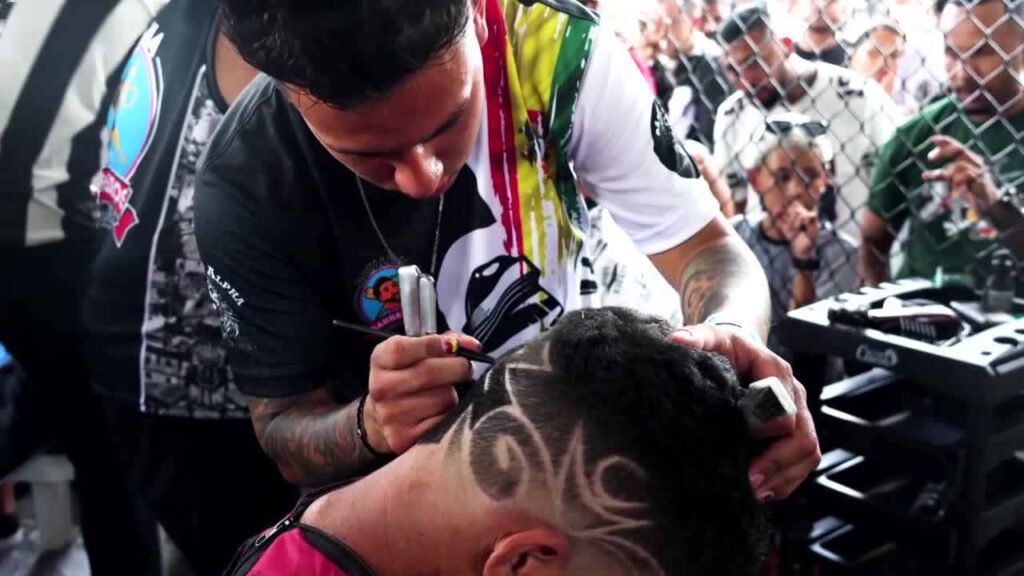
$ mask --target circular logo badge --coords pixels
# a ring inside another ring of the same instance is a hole
[[[380,329],[402,321],[402,313],[398,274],[398,269],[392,265],[377,269],[369,275],[357,296],[357,308],[364,321],[374,328]]]

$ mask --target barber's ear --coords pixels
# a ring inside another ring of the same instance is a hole
[[[486,10],[487,0],[471,0],[473,13],[472,20],[479,45],[483,46],[486,42],[489,36],[489,32],[486,20]]]
[[[565,573],[568,542],[564,535],[554,528],[544,527],[515,533],[502,537],[495,545],[484,566],[483,576],[557,576]]]

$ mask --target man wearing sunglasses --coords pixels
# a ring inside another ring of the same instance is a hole
[[[857,287],[857,248],[852,238],[834,229],[830,223],[819,217],[819,205],[831,178],[827,168],[835,155],[827,136],[827,124],[797,113],[781,113],[770,117],[756,133],[753,144],[743,160],[751,183],[760,198],[765,213],[734,219],[734,226],[764,267],[772,293],[773,318],[778,320],[791,310],[808,305],[818,300],[853,290]],[[785,352],[770,339],[769,346],[778,353]]]
[[[897,233],[908,220],[910,224],[903,266],[895,275],[932,277],[940,271],[970,282],[978,256],[989,253],[998,241],[1024,256],[1024,221],[1020,191],[1024,178],[1024,149],[1019,136],[1024,129],[1024,86],[1020,83],[1024,68],[1024,2],[980,1],[974,4],[952,0],[943,10],[939,24],[946,40],[946,65],[951,95],[927,107],[905,123],[879,153],[879,163],[873,179],[871,196],[865,216],[860,270],[866,284],[875,284],[890,278],[889,253]]]
[[[748,194],[749,184],[739,158],[753,141],[753,136],[770,113],[790,111],[828,120],[829,127],[827,136],[836,153],[832,167],[836,198],[826,198],[824,214],[840,229],[850,234],[858,234],[859,210],[866,200],[875,150],[887,141],[895,128],[898,114],[891,98],[876,84],[849,70],[821,62],[810,62],[794,54],[789,40],[777,37],[772,29],[767,10],[760,2],[738,8],[719,28],[719,36],[725,49],[726,70],[739,90],[719,107],[715,128],[715,156],[726,171],[739,212],[756,212],[760,207],[758,196]]]

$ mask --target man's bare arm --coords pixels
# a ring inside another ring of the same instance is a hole
[[[358,402],[343,405],[336,402],[329,384],[306,394],[280,399],[252,399],[249,404],[256,434],[264,450],[276,463],[282,474],[288,481],[301,486],[317,486],[366,474],[385,462],[373,454],[400,454],[414,445],[427,430],[439,421],[457,404],[458,398],[453,385],[473,380],[472,364],[454,353],[461,348],[480,351],[480,343],[468,335],[449,334],[418,337],[394,336],[376,346],[370,358],[370,372],[363,416],[366,439],[373,451],[359,438],[357,430]]]
[[[714,313],[732,319],[743,319],[745,327],[756,330],[765,340],[771,320],[770,296],[767,281],[761,266],[747,246],[736,234],[723,217],[718,216],[695,236],[673,249],[650,257],[663,276],[680,292],[686,324],[701,323]]]
[[[895,238],[886,221],[869,209],[865,209],[862,213],[862,235],[859,253],[860,258],[860,275],[861,283],[868,286],[875,286],[890,279],[889,260],[890,251]]]
[[[755,340],[725,326],[701,324],[710,314],[720,314],[731,322],[738,321],[749,330],[759,330],[762,340],[766,339],[771,314],[770,293],[764,272],[753,254],[723,218],[719,216],[698,234],[674,249],[651,257],[663,275],[679,287],[689,329],[672,335],[674,340],[688,346],[718,353],[726,357],[741,375],[751,381],[775,376],[787,387],[797,407],[797,415],[777,419],[754,432],[758,437],[775,437],[769,448],[750,463],[749,473],[754,494],[761,500],[786,497],[817,467],[821,457],[813,422],[806,404],[806,391],[794,377],[789,365]]]
[[[357,476],[370,470],[379,462],[363,445],[356,433],[358,401],[344,406],[335,401],[328,385],[308,393],[286,398],[252,398],[249,407],[256,435],[264,451],[274,460],[285,479],[292,484],[307,487],[319,486]]]

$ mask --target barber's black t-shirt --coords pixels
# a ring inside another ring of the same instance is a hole
[[[472,230],[494,224],[494,219],[479,197],[473,171],[463,170],[441,206],[439,201],[416,201],[397,192],[381,190],[364,181],[368,205],[387,247],[380,240],[360,195],[354,175],[322,148],[305,126],[301,117],[272,80],[261,76],[247,89],[225,121],[237,133],[214,143],[200,172],[197,227],[207,269],[209,289],[222,308],[222,332],[253,377],[242,390],[253,395],[276,396],[321,386],[326,378],[342,383],[341,390],[356,390],[367,381],[369,352],[376,343],[331,327],[332,318],[362,324],[390,332],[401,333],[402,317],[398,296],[397,267],[414,264],[429,274],[439,216],[442,224],[438,242],[439,262],[454,242]],[[264,309],[248,323],[236,316],[255,304]],[[245,166],[275,166],[275,172],[255,172]],[[259,130],[265,138],[242,138],[242,134]],[[440,332],[449,328],[443,314],[438,316]],[[223,251],[216,248],[229,244],[238,250]],[[258,278],[261,285],[249,285],[248,278]],[[392,261],[388,248],[400,259]],[[334,372],[339,364],[346,370]]]
[[[589,304],[580,283],[586,277],[588,214],[575,182],[582,180],[642,253],[654,254],[676,247],[705,226],[718,211],[717,204],[667,127],[667,120],[621,42],[583,15],[570,15],[540,3],[509,11],[503,6],[515,0],[485,0],[488,41],[481,47],[485,92],[483,117],[469,159],[443,200],[420,201],[364,183],[368,208],[364,205],[355,176],[320,145],[274,80],[258,76],[235,102],[210,144],[197,175],[196,230],[210,291],[221,312],[220,324],[238,386],[246,394],[264,397],[295,395],[332,383],[340,400],[354,398],[365,391],[373,342],[331,326],[336,319],[400,334],[403,323],[396,268],[412,263],[437,279],[437,327],[475,336],[492,355],[510,350],[556,322],[564,312]],[[558,55],[552,62],[523,56],[542,52]]]
[[[228,107],[218,91],[212,63],[218,10],[215,0],[176,0],[169,4],[141,37],[128,59],[110,110],[104,113],[108,139],[97,202],[105,237],[96,262],[84,312],[89,360],[94,384],[105,393],[137,401],[142,410],[154,414],[200,418],[246,417],[245,401],[234,386],[220,334],[218,314],[206,288],[206,277],[196,244],[193,219],[196,165]]]

